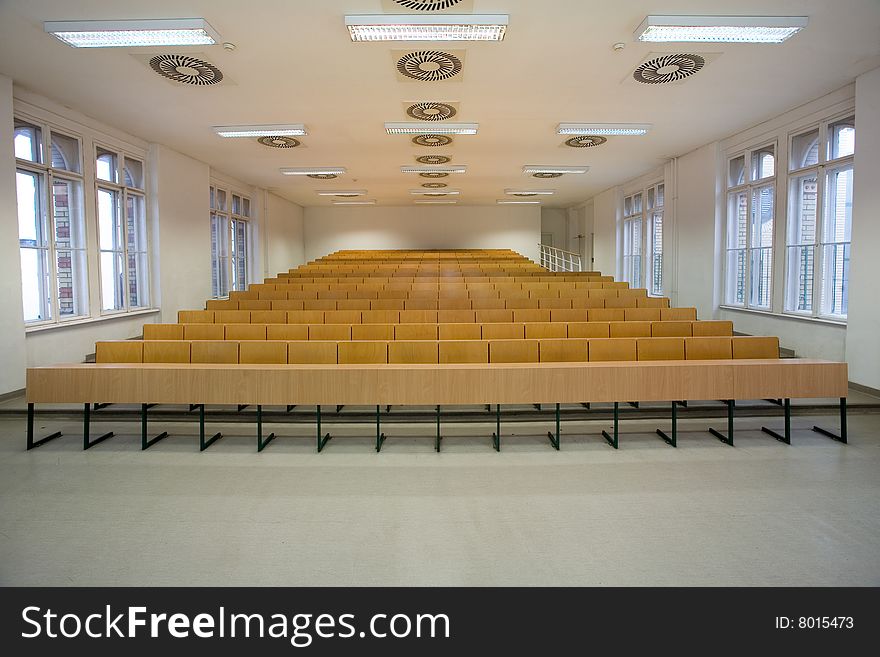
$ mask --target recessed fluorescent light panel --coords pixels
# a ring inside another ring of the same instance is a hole
[[[639,136],[644,135],[653,127],[649,124],[614,124],[592,123],[560,123],[557,127],[557,134],[562,135],[589,135],[612,136]]]
[[[507,195],[551,195],[555,193],[555,190],[533,190],[505,189],[504,192]]]
[[[213,126],[213,130],[221,137],[234,138],[259,137],[266,136],[303,136],[307,134],[303,124],[269,124],[267,125],[243,125],[221,126]]]
[[[797,17],[765,16],[686,16],[648,15],[633,34],[636,40],[648,42],[699,42],[722,43],[761,43],[774,44],[783,42],[807,26],[808,18],[803,16]]]
[[[368,192],[365,190],[321,190],[316,192],[320,196],[350,197],[359,196],[365,196]]]
[[[436,200],[422,199],[418,199],[413,202],[417,204],[455,204],[458,202],[455,200]]]
[[[408,122],[390,122],[385,124],[386,133],[391,135],[400,134],[442,134],[465,135],[473,135],[477,134],[479,126],[475,123],[430,123]]]
[[[302,175],[342,175],[346,173],[346,168],[342,167],[287,167],[278,169],[282,174],[291,176]]]
[[[475,15],[354,15],[345,17],[345,23],[353,42],[413,41],[503,41],[508,23],[508,15]]]
[[[467,169],[466,165],[434,166],[409,166],[405,165],[400,167],[401,173],[423,173],[430,172],[453,173],[458,174],[465,173]]]
[[[409,190],[409,193],[413,195],[429,195],[435,196],[460,195],[460,190],[441,189],[433,188],[425,188],[423,189],[415,189]]]
[[[116,20],[44,22],[44,30],[70,46],[87,48],[213,45],[220,40],[219,34],[202,18],[183,19]]]
[[[588,172],[590,167],[588,166],[556,166],[534,165],[526,165],[522,167],[523,173],[529,174],[533,174],[537,173],[542,174],[584,174]]]
[[[331,200],[331,204],[336,205],[376,205],[376,199],[365,199],[363,200]]]
[[[539,204],[542,202],[539,200],[518,200],[500,199],[495,202],[498,204]]]

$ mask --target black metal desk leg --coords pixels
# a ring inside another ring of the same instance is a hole
[[[262,423],[262,406],[257,404],[257,446],[258,452],[261,452],[271,441],[275,439],[275,432],[269,434],[265,441],[263,440]]]
[[[847,443],[847,429],[846,406],[846,398],[842,397],[840,400],[840,434],[838,435],[830,431],[817,426],[812,427],[814,431],[845,444]]]
[[[326,444],[331,438],[332,436],[328,433],[322,436],[321,425],[321,406],[317,405],[316,409],[317,431],[317,450],[320,454]]]
[[[376,451],[380,452],[383,444],[385,440],[385,434],[381,432],[381,409],[380,405],[376,405]]]
[[[27,414],[27,434],[26,449],[29,450],[42,445],[63,435],[62,432],[58,431],[37,441],[34,441],[34,403],[28,403]]]
[[[492,437],[493,443],[493,447],[496,451],[500,452],[500,404],[496,404],[496,432],[494,432]]]
[[[656,432],[666,443],[673,447],[677,447],[677,402],[673,401],[671,404],[671,436],[667,434],[661,429],[657,429]]]
[[[619,402],[614,402],[613,419],[613,438],[603,429],[602,434],[606,441],[610,445],[615,449],[619,448],[618,434],[619,426]]]
[[[204,451],[223,436],[219,431],[206,441],[205,438],[205,415],[204,404],[200,404],[199,408],[200,440],[200,451]]]
[[[440,406],[438,404],[436,407],[436,430],[435,451],[439,453],[440,452],[441,430],[440,426],[441,416]]]
[[[558,451],[560,448],[560,405],[558,402],[555,406],[555,416],[556,426],[555,424],[556,431],[555,436],[552,432],[548,432],[548,437],[552,446]]]
[[[722,442],[730,446],[734,446],[734,400],[725,400],[728,412],[728,433],[726,436],[715,429],[710,427],[708,431]]]
[[[86,450],[109,438],[114,436],[114,432],[108,432],[93,440],[90,440],[90,414],[91,408],[89,403],[84,404],[83,427],[83,450]]]
[[[779,441],[789,445],[791,444],[791,419],[790,400],[789,398],[785,398],[780,405],[782,405],[784,410],[784,434],[782,435],[773,430],[763,426],[761,428],[762,432],[766,433]]]
[[[141,411],[142,433],[142,450],[146,450],[153,445],[168,436],[168,432],[163,432],[151,439],[147,440],[148,419],[147,412],[150,405],[148,404],[142,404]]]

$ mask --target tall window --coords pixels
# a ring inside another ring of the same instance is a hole
[[[847,316],[848,282],[852,216],[853,160],[855,145],[854,116],[843,120],[827,123],[793,136],[790,141],[789,201],[786,246],[785,311],[808,316],[820,316],[843,319]]]
[[[47,127],[16,118],[14,124],[14,151],[16,159],[16,183],[22,281],[22,298],[24,318],[27,323],[57,322],[87,316],[89,312],[87,250],[81,173],[82,169],[80,140]]]
[[[623,280],[627,281],[634,288],[641,288],[643,283],[642,269],[643,240],[643,227],[644,223],[642,202],[643,198],[642,191],[624,198],[623,225]]]
[[[250,199],[212,185],[209,190],[211,211],[212,281],[212,295],[217,298],[227,296],[230,290],[246,290],[248,282],[248,246],[249,220],[251,216]]]
[[[775,206],[775,149],[773,145],[750,150],[728,160],[728,189],[725,274],[725,302],[730,305],[770,310],[772,298],[773,246]]]
[[[144,188],[143,161],[98,146],[95,152],[95,167],[101,306],[101,310],[107,312],[126,311],[149,306],[149,285]]]
[[[658,184],[646,189],[647,208],[647,216],[649,224],[649,235],[648,235],[650,255],[649,279],[647,283],[649,295],[663,296],[663,225],[665,188],[664,184]]]
[[[646,287],[650,295],[663,295],[662,263],[663,243],[663,214],[665,187],[663,183],[658,183],[625,197],[623,201],[622,265],[623,277],[633,288]]]

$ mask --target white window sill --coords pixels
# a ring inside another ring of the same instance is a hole
[[[847,326],[846,320],[834,320],[826,318],[809,316],[787,313],[777,313],[769,311],[725,305],[720,305],[720,310],[726,310],[767,316],[779,319],[800,321],[818,324],[833,326],[845,329]]]
[[[102,322],[148,315],[160,312],[159,308],[147,309],[126,313],[122,313],[97,317],[91,317],[75,320],[31,326],[26,326],[25,333],[28,334],[67,328],[67,327],[78,326]]]

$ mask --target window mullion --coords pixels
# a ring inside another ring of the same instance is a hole
[[[48,266],[49,270],[48,275],[49,295],[53,322],[60,322],[60,303],[58,297],[58,282],[56,236],[54,197],[54,176],[50,171],[46,178],[47,182],[45,194],[46,203],[46,225],[48,233],[46,237]]]
[[[826,167],[820,164],[816,169],[817,190],[816,205],[816,229],[813,243],[814,255],[814,262],[812,288],[812,316],[818,318],[821,314],[821,307],[822,289],[824,285],[824,249],[822,245],[826,220],[825,204],[826,188]],[[826,145],[822,152],[823,158],[825,151]]]

